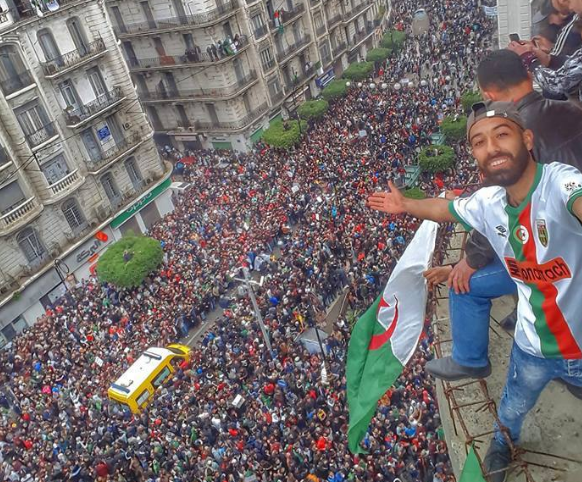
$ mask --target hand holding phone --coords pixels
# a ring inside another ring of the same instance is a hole
[[[511,42],[521,42],[519,34],[515,33],[513,33],[509,35],[509,38]]]

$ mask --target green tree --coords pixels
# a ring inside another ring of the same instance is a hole
[[[375,62],[380,61],[380,62],[386,59],[390,56],[391,52],[391,50],[387,48],[376,48],[369,51],[368,51],[366,59],[369,62]]]
[[[352,81],[359,81],[364,80],[369,77],[373,70],[374,66],[372,62],[361,62],[350,64],[343,74],[343,77]]]
[[[340,79],[336,79],[331,82],[325,87],[321,93],[322,97],[327,101],[330,101],[336,99],[345,95],[347,91],[346,80]]]
[[[325,100],[311,100],[305,102],[299,106],[298,110],[300,118],[307,120],[315,119],[323,117],[329,108],[329,103]]]
[[[466,113],[469,113],[473,104],[483,100],[481,95],[479,92],[471,91],[467,91],[461,96],[461,100],[463,108]]]
[[[267,144],[272,147],[288,149],[300,142],[301,134],[306,132],[307,128],[307,124],[303,119],[301,122],[301,129],[297,120],[290,120],[286,121],[278,120],[271,123],[268,129],[264,131],[262,139]]]
[[[403,45],[406,39],[406,33],[398,30],[391,30],[385,34],[382,39],[380,43],[381,47],[389,49],[393,51],[399,50]]]
[[[408,189],[403,192],[403,196],[413,199],[422,199],[426,198],[426,193],[425,195],[424,191],[417,187],[413,187],[415,188]]]
[[[455,155],[454,151],[451,147],[444,145],[440,145],[438,146],[434,145],[432,146],[428,146],[422,149],[419,155],[419,164],[423,172],[428,172],[432,173],[444,171],[452,167],[455,163]]]
[[[455,120],[455,116],[448,116],[443,119],[440,127],[442,132],[446,137],[449,141],[456,142],[466,138],[467,118],[464,116],[458,116]]]
[[[142,283],[146,276],[156,270],[162,262],[163,252],[159,241],[145,236],[137,236],[132,233],[129,233],[120,240],[111,245],[99,259],[97,265],[97,274],[100,281],[110,283],[122,288],[136,287]]]

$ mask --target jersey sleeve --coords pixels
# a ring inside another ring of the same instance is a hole
[[[562,200],[571,214],[574,214],[572,210],[574,202],[580,197],[582,197],[582,173],[577,169],[568,165],[558,163],[554,163],[551,167],[555,167],[557,187]]]
[[[482,233],[484,225],[484,221],[483,204],[479,190],[469,197],[465,198],[458,198],[449,203],[449,210],[454,217],[463,225],[465,229],[470,230],[474,229]]]

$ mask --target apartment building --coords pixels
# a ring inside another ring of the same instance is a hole
[[[225,148],[246,151],[258,140],[271,119],[280,115],[289,116],[303,100],[313,97],[351,62],[365,58],[367,50],[377,43],[388,10],[382,0],[107,0],[107,7],[139,95],[154,129],[156,141],[161,145],[172,144],[179,148]]]
[[[52,301],[64,292],[67,283],[74,283],[90,274],[101,251],[128,229],[143,233],[154,222],[173,208],[169,191],[171,166],[161,160],[153,139],[153,132],[136,96],[134,87],[102,2],[90,0],[0,0],[0,342],[9,340],[18,332],[35,321]]]
[[[498,35],[499,47],[504,48],[509,44],[509,34],[517,33],[523,39],[531,39],[532,22],[533,16],[540,2],[536,0],[497,0]]]

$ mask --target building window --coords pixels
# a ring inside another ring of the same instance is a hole
[[[136,164],[134,157],[129,157],[124,163],[126,169],[133,186],[136,189],[140,189],[143,185],[143,178]]]
[[[46,251],[35,229],[29,227],[20,232],[17,236],[17,242],[30,265],[38,265],[45,258]]]
[[[253,29],[255,37],[255,38],[259,38],[266,34],[267,33],[267,29],[263,21],[263,19],[260,13],[257,13],[251,17],[251,22]]]
[[[268,88],[270,95],[272,99],[276,98],[281,92],[281,87],[278,79],[276,78],[268,82]]]
[[[261,62],[264,69],[268,69],[273,67],[274,65],[274,61],[272,53],[270,47],[268,47],[263,50],[260,53]]]
[[[119,204],[120,200],[120,193],[111,174],[112,173],[107,173],[101,177],[100,181],[105,192],[112,205],[116,208]]]
[[[23,203],[26,199],[24,194],[17,180],[3,187],[0,191],[0,214],[5,214],[15,209]]]
[[[65,177],[70,173],[69,168],[66,162],[63,154],[60,154],[55,157],[41,165],[41,169],[49,185],[50,186],[56,183]]]
[[[72,231],[76,234],[83,230],[87,226],[86,220],[76,199],[69,199],[63,203],[62,207],[62,211],[64,216]]]
[[[86,56],[90,51],[88,42],[87,41],[85,33],[80,21],[76,16],[67,20],[67,26],[76,48],[76,49],[81,57]]]
[[[79,110],[79,106],[80,104],[78,95],[76,90],[71,80],[66,79],[59,84],[59,89],[63,98],[67,110],[72,111]]]
[[[0,85],[5,95],[9,95],[20,90],[29,85],[34,81],[26,69],[16,47],[12,45],[5,45],[0,47]]]
[[[321,58],[322,64],[325,65],[331,61],[331,51],[329,45],[330,44],[326,41],[320,46],[319,50]]]
[[[64,66],[64,61],[59,50],[52,33],[47,29],[42,29],[37,34],[37,38],[42,50],[46,61],[49,62],[54,63],[59,66]]]
[[[15,114],[27,140],[30,146],[34,147],[49,139],[56,134],[53,124],[49,120],[48,116],[44,108],[35,101],[33,101],[15,110]]]
[[[100,71],[98,67],[94,67],[87,70],[87,75],[89,79],[90,83],[95,94],[95,99],[102,99],[108,96],[107,89],[104,80]]]

